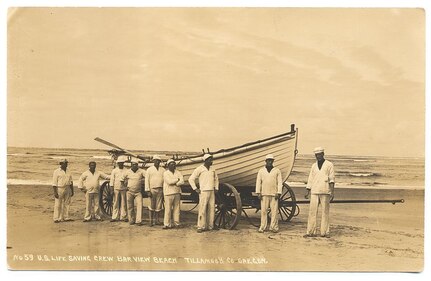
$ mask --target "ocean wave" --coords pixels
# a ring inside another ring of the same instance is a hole
[[[304,186],[307,184],[304,182],[298,182],[294,181],[290,182],[288,180],[288,184],[289,186],[300,187]]]
[[[358,159],[353,159],[354,162],[376,162],[376,160],[372,160]]]
[[[7,179],[7,184],[10,185],[51,185],[51,183],[50,181],[36,180],[30,179],[32,180],[24,179]]]
[[[92,156],[92,158],[99,159],[106,159],[110,160],[113,158],[110,156],[101,156],[95,155],[97,156]]]
[[[364,173],[349,173],[350,176],[357,177],[368,177],[375,176],[377,175],[371,172],[366,172]]]
[[[23,156],[28,157],[35,156],[34,154],[30,153],[8,153],[7,156],[10,156],[23,157]]]

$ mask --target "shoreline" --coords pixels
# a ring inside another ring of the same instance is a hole
[[[346,185],[345,184],[340,186],[335,185],[335,189],[359,189],[382,190],[425,190],[425,185],[417,186],[411,186],[389,185],[354,185],[356,184]],[[35,180],[15,179],[7,179],[7,186],[52,186],[51,183],[40,181]],[[305,184],[293,183],[288,182],[289,186],[293,188],[305,188],[306,186]],[[74,187],[78,187],[75,184]]]

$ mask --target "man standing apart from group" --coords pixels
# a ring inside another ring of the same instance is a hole
[[[189,178],[188,180],[193,190],[195,190],[199,195],[199,207],[197,227],[197,232],[200,233],[206,230],[212,230],[217,228],[214,228],[215,204],[215,192],[218,192],[219,186],[219,180],[217,174],[215,170],[212,166],[213,162],[213,156],[209,154],[206,154],[203,156],[204,164],[197,167]],[[196,179],[200,180],[199,181],[199,187],[196,186]]]
[[[174,160],[170,159],[167,162],[168,170],[164,172],[164,181],[163,190],[165,205],[164,224],[163,229],[167,229],[175,227],[180,227],[180,207],[181,187],[184,183],[183,177],[180,171],[176,170],[176,164]],[[173,223],[172,220],[172,214],[173,216]]]
[[[271,221],[270,225],[269,230],[275,233],[279,231],[278,220],[278,200],[282,192],[282,185],[283,187],[281,171],[277,168],[273,166],[274,161],[274,157],[272,154],[268,154],[265,160],[266,164],[265,167],[261,168],[258,173],[256,183],[256,193],[261,201],[261,223],[260,227],[258,231],[262,233],[267,229],[267,225],[268,207],[271,211]]]
[[[162,209],[163,199],[163,177],[165,170],[164,168],[160,166],[161,158],[156,154],[153,158],[154,165],[148,168],[146,172],[145,179],[145,190],[149,190],[150,194],[149,216],[150,222],[150,227],[156,224],[160,226],[159,214]]]
[[[308,217],[307,231],[304,237],[312,237],[317,235],[317,215],[319,206],[321,206],[322,210],[320,233],[321,237],[325,237],[329,238],[329,203],[333,200],[334,196],[335,176],[334,167],[332,163],[324,159],[324,150],[321,146],[314,149],[315,156],[317,161],[312,165],[307,184],[307,191],[305,197],[307,200],[310,196],[309,216]]]
[[[110,176],[102,172],[96,170],[96,162],[90,160],[89,165],[89,170],[85,171],[81,176],[78,183],[78,188],[85,193],[86,201],[86,209],[84,217],[84,222],[90,222],[93,218],[98,221],[102,220],[100,215],[99,202],[99,191],[100,189],[99,180],[103,179],[105,180],[109,180]]]
[[[125,156],[119,156],[116,162],[118,166],[111,171],[110,185],[114,190],[113,207],[113,211],[112,215],[111,222],[114,222],[120,220],[128,222],[127,215],[127,207],[126,188],[121,181],[121,180],[126,169],[124,169]]]
[[[71,201],[71,198],[74,194],[72,177],[69,171],[67,170],[68,162],[66,159],[62,159],[59,163],[60,167],[55,170],[53,174],[53,189],[55,201],[54,209],[54,213],[53,217],[54,223],[58,223],[61,221],[73,221],[69,217],[69,209]]]
[[[121,180],[127,188],[127,198],[128,216],[129,224],[131,225],[135,224],[138,226],[142,225],[142,210],[143,206],[142,202],[143,196],[142,197],[143,189],[143,181],[145,177],[145,171],[139,168],[137,159],[133,159],[131,163],[131,169],[127,170],[123,175]],[[134,210],[136,206],[136,211]]]

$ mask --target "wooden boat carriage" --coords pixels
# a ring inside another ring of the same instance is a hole
[[[293,123],[289,132],[238,146],[213,152],[209,151],[193,156],[171,156],[177,162],[177,169],[181,171],[184,177],[186,184],[181,187],[181,199],[183,204],[198,204],[200,196],[187,184],[188,180],[194,169],[203,163],[202,156],[206,153],[212,154],[214,159],[213,166],[217,171],[220,182],[219,191],[216,195],[215,225],[220,228],[233,229],[238,223],[242,215],[253,225],[258,226],[258,222],[252,220],[246,211],[253,210],[260,211],[260,201],[255,193],[255,182],[259,169],[264,166],[265,156],[270,153],[275,156],[275,166],[281,170],[283,181],[283,190],[279,200],[278,216],[282,222],[287,222],[299,214],[298,204],[310,203],[309,201],[297,200],[293,191],[286,182],[293,168],[297,153],[297,145],[298,131]],[[112,215],[113,192],[108,180],[102,184],[99,196],[99,203],[104,214],[108,216]],[[109,151],[115,161],[119,155],[125,155],[141,159],[141,168],[147,168],[153,164],[150,156],[138,155],[99,138],[95,139],[116,149]],[[376,200],[365,199],[367,200],[335,200],[330,203],[403,203],[404,199]]]

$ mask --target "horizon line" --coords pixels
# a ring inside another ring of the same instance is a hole
[[[398,158],[421,158],[425,159],[425,156],[410,156],[388,155],[374,155],[344,154],[339,154],[333,153],[335,154],[326,154],[326,156],[344,156],[367,157],[375,157]],[[7,149],[12,148],[21,148],[44,149],[52,149],[83,150],[87,150],[108,151],[112,149],[92,148],[83,148],[61,147],[63,148],[55,147],[46,147],[24,146],[7,146]],[[173,150],[149,150],[131,149],[127,149],[130,151],[135,151],[158,152],[173,152],[196,153],[200,153],[199,151],[195,151]],[[311,153],[298,153],[298,155],[314,155]]]

